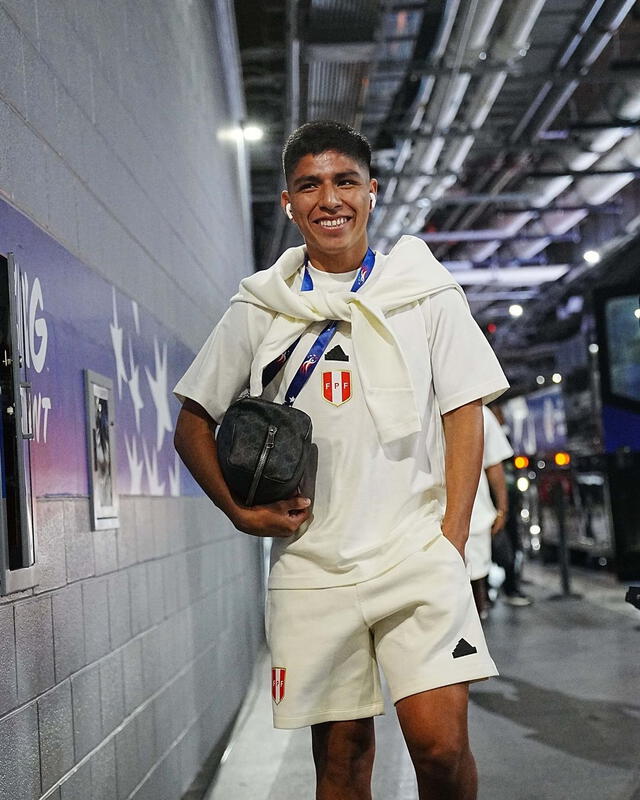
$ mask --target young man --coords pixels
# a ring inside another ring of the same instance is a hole
[[[175,437],[177,450],[206,493],[242,533],[274,537],[267,614],[267,632],[272,657],[274,725],[283,728],[311,727],[318,800],[365,800],[371,797],[370,781],[375,746],[373,716],[384,713],[378,667],[383,668],[417,775],[420,799],[471,800],[476,797],[476,773],[467,735],[468,683],[497,674],[483,637],[463,559],[471,511],[482,460],[482,404],[504,392],[508,384],[488,344],[471,317],[462,290],[419,239],[404,236],[388,256],[369,251],[366,224],[376,198],[377,182],[370,177],[370,145],[350,127],[331,122],[307,123],[291,135],[282,154],[287,188],[282,194],[283,210],[300,230],[306,245],[286,251],[273,267],[241,281],[240,292],[174,391],[183,402]],[[217,460],[214,433],[228,406],[244,388],[280,403],[288,396],[300,371],[308,378],[294,404],[311,416],[319,454],[314,503],[302,496],[265,506],[243,507],[224,484]],[[283,369],[263,391],[262,374],[300,336]],[[338,322],[330,342],[318,355],[317,338],[330,319]]]

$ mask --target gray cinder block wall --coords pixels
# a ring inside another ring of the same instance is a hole
[[[119,530],[90,531],[88,498],[38,498],[36,520],[40,584],[33,590],[0,599],[0,799],[36,799],[178,800],[225,732],[242,700],[262,633],[259,542],[236,533],[205,498],[123,497]],[[217,135],[238,121],[237,82],[224,55],[234,51],[229,32],[230,3],[223,0],[0,0],[0,192],[80,259],[164,322],[194,352],[220,315],[241,276],[251,271],[251,244],[247,237],[246,166],[234,140]]]

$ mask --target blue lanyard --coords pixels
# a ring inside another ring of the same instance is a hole
[[[289,406],[293,405],[298,395],[309,378],[327,347],[337,328],[338,321],[334,320],[327,323],[306,355],[288,388],[283,403]],[[263,388],[269,384],[288,360],[301,338],[299,337],[281,355],[264,368],[262,378]],[[357,292],[367,280],[375,264],[375,254],[369,247],[364,258],[351,288],[351,292]],[[303,282],[302,280],[301,291],[311,291],[314,287],[312,278],[308,268],[308,257],[305,253]]]

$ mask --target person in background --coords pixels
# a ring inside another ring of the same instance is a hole
[[[495,415],[485,406],[483,410],[484,440],[483,465],[471,517],[469,538],[465,550],[465,558],[477,609],[481,619],[486,619],[489,611],[489,602],[487,588],[487,582],[492,560],[492,537],[496,536],[506,525],[508,510],[508,494],[504,471],[502,462],[513,456],[513,451]]]
[[[507,464],[504,471],[508,495],[508,510],[505,524],[492,538],[492,561],[504,570],[505,578],[499,590],[500,597],[507,604],[516,607],[525,607],[531,605],[533,601],[530,597],[523,593],[520,587],[520,570],[517,565],[517,561],[522,558],[518,520],[519,509],[518,504],[519,493],[516,486],[513,465]]]
[[[490,599],[495,599],[499,594],[504,603],[516,607],[525,607],[532,604],[532,599],[521,591],[520,585],[521,575],[522,551],[519,524],[519,501],[521,496],[516,485],[516,472],[512,461],[505,461],[503,465],[508,497],[508,510],[506,516],[506,522],[496,530],[492,538],[492,559],[495,564],[503,569],[505,574],[504,581],[499,588],[490,587]],[[492,410],[501,426],[503,433],[508,435],[508,429],[500,405],[494,405]],[[500,480],[498,472],[495,480]]]

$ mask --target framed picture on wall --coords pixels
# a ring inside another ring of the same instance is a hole
[[[85,370],[85,386],[87,421],[89,492],[93,530],[99,530],[119,527],[118,510],[118,498],[116,484],[116,434],[113,385],[110,379],[90,370]]]

